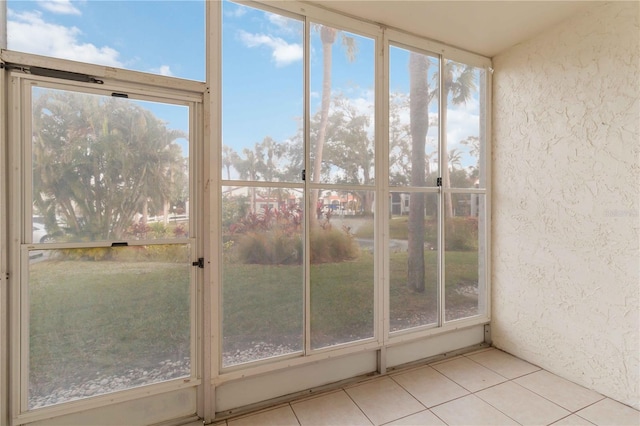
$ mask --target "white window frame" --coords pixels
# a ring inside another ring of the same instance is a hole
[[[221,370],[220,318],[216,315],[221,302],[220,262],[222,258],[220,209],[222,176],[219,172],[221,163],[221,2],[206,2],[206,82],[197,82],[4,50],[0,51],[0,61],[62,70],[91,75],[123,90],[163,90],[171,94],[190,93],[202,100],[197,114],[202,119],[192,128],[199,147],[191,155],[203,159],[202,171],[193,182],[195,192],[192,201],[200,200],[201,245],[196,250],[206,258],[206,268],[200,272],[203,282],[197,285],[196,322],[199,326],[197,352],[203,357],[196,378],[202,382],[197,391],[197,415],[211,422],[217,413],[224,415],[237,412],[238,408],[351,377],[376,371],[383,373],[396,366],[482,342],[485,335],[484,326],[490,322],[491,196],[491,61],[487,58],[395,29],[390,29],[298,1],[277,2],[262,0],[238,2],[253,7],[305,19],[305,50],[309,49],[309,21],[317,22],[376,39],[375,89],[376,151],[375,188],[378,212],[389,212],[388,159],[388,49],[389,41],[485,69],[486,85],[485,161],[486,181],[485,199],[486,213],[485,235],[486,315],[444,323],[440,327],[411,330],[389,334],[388,317],[389,272],[385,266],[390,256],[383,237],[387,233],[388,217],[379,213],[375,223],[376,273],[374,309],[375,329],[374,339],[318,350],[301,357],[286,358],[248,364],[225,371]],[[151,391],[146,387],[48,408],[42,411],[20,414],[20,407],[7,395],[19,388],[19,373],[10,377],[5,374],[21,356],[15,328],[21,317],[12,306],[20,306],[19,292],[13,291],[19,272],[19,252],[14,242],[20,241],[22,231],[16,230],[4,215],[0,215],[0,354],[0,422],[7,420],[11,426],[59,416],[90,421],[96,413],[118,412],[132,402],[167,392],[164,387],[155,384]],[[4,94],[0,100],[0,128],[13,130],[9,135],[4,129],[0,134],[0,159],[12,155],[9,164],[21,164],[7,148],[10,139],[15,138],[20,118],[8,100],[13,93],[7,71],[1,70],[0,85]],[[20,200],[21,174],[0,161],[0,212],[12,208],[12,217],[17,217],[16,202]],[[305,63],[305,126],[309,126],[309,66]],[[175,388],[175,392],[184,396],[189,386]],[[11,331],[4,320],[8,314],[12,323]],[[0,12],[0,21],[4,24],[7,17]],[[308,149],[308,137],[305,131],[305,145]],[[5,48],[0,34],[0,49]],[[463,193],[476,192],[464,188]]]

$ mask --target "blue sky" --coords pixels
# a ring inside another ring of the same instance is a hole
[[[100,1],[92,0],[22,1],[8,0],[8,45],[9,49],[202,81],[205,77],[205,7],[203,1]],[[223,141],[239,152],[269,136],[280,143],[297,134],[303,112],[303,22],[224,1],[223,9]],[[374,78],[374,40],[347,33],[357,40],[358,50],[354,63],[348,61],[339,39],[333,44],[332,94],[345,94],[360,113],[372,113]],[[478,106],[476,97],[463,106],[449,109],[449,148],[456,146],[457,142],[478,131]],[[322,79],[322,50],[318,31],[311,29],[311,71],[310,101],[312,115],[319,109]],[[391,56],[391,90],[408,92],[407,55],[396,49]],[[145,104],[172,128],[188,131],[185,113],[175,113],[176,107]],[[435,127],[428,134],[435,138]]]

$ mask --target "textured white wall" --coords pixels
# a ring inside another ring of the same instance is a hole
[[[493,257],[492,336],[495,345],[562,376],[627,404],[640,408],[640,212],[640,35],[638,2],[614,3],[594,5],[579,15],[494,58],[493,153]]]

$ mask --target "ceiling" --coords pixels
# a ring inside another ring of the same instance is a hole
[[[318,0],[306,2],[329,9],[399,29],[488,57],[492,57],[511,47],[524,41],[574,15],[578,14],[589,5],[594,5],[593,1],[442,1],[416,0],[410,1],[400,0]]]

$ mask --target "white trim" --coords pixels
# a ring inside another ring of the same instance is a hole
[[[25,53],[6,50],[0,50],[0,60],[13,64],[25,66],[30,66],[67,71],[81,74],[85,74],[100,79],[118,81],[127,84],[134,84],[161,87],[171,90],[177,90],[189,92],[200,93],[204,91],[205,83],[177,78],[117,68],[91,64]]]
[[[252,374],[230,373],[221,377],[215,382],[218,387],[217,394],[218,418],[236,413],[251,404],[270,405],[299,396],[313,394],[315,388],[345,380],[353,379],[366,374],[375,374],[378,369],[378,357],[379,347],[371,346],[358,351],[333,355],[320,359],[308,359],[303,363],[283,362],[278,369],[256,371]],[[407,340],[386,348],[387,367],[397,367],[402,364],[417,362],[433,356],[483,343],[485,326],[481,323],[434,333],[430,339]],[[270,401],[273,397],[280,400]]]
[[[8,273],[7,264],[8,251],[7,222],[7,179],[8,175],[6,168],[7,151],[6,147],[7,141],[8,118],[7,105],[7,96],[0,96],[0,103],[0,228],[0,395],[4,396],[0,398],[0,424],[8,424],[8,399],[3,395],[9,395],[8,370],[8,326],[7,322],[8,316],[8,287],[9,281],[7,277]],[[7,80],[7,73],[0,68],[0,94],[8,93]],[[6,1],[0,4],[0,24],[4,24],[6,20]],[[6,29],[0,29],[0,47],[6,44]]]
[[[388,70],[390,66],[389,42],[386,30],[384,30],[379,48],[381,58],[378,62],[381,75],[379,87],[378,108],[376,108],[379,117],[378,136],[379,140],[377,162],[379,166],[376,176],[376,181],[378,189],[376,196],[380,201],[380,211],[386,213],[379,215],[381,219],[376,233],[379,239],[375,246],[379,255],[373,259],[380,263],[380,280],[377,287],[381,287],[382,297],[381,303],[382,307],[380,318],[382,335],[381,344],[388,344],[390,332],[390,301],[388,296],[390,292],[390,265],[389,232],[390,218],[386,212],[390,212],[390,202],[391,194],[389,180],[390,163],[389,161],[390,147],[389,132],[390,128],[389,119],[390,106],[389,101],[390,74]],[[386,370],[386,350],[380,350],[380,370]]]
[[[423,37],[417,36],[401,30],[391,28],[386,31],[388,35],[391,44],[395,44],[411,46],[413,50],[418,49],[423,49],[425,53],[432,52],[440,56],[459,62],[481,68],[487,68],[491,66],[491,59],[476,54],[438,42],[427,39]]]
[[[142,418],[140,425],[154,420],[148,416],[156,410],[136,410],[135,407],[142,403],[147,406],[153,405],[157,411],[164,410],[172,417],[185,416],[195,412],[196,401],[195,386],[200,382],[176,380],[173,381],[161,383],[91,398],[48,407],[22,414],[14,418],[15,426],[54,419],[54,422],[46,422],[61,425],[70,424],[96,424],[96,418],[103,419],[99,424],[132,424],[135,418]],[[118,422],[116,419],[126,415],[126,420]],[[79,418],[84,420],[80,422],[72,422]],[[172,407],[167,408],[167,402],[171,403]],[[129,408],[124,411],[123,406]]]
[[[312,182],[311,176],[312,176],[311,170],[313,165],[310,159],[311,145],[310,131],[311,127],[311,56],[309,53],[311,50],[311,22],[309,18],[305,16],[304,27],[304,80],[303,84],[304,90],[303,96],[304,100],[304,109],[303,113],[304,121],[303,135],[304,147],[303,159],[305,174],[303,197],[304,203],[303,209],[304,215],[303,237],[309,234],[311,227],[311,216],[316,214],[316,206],[311,205],[313,189],[309,186]],[[303,291],[303,322],[304,326],[303,335],[303,346],[305,355],[311,353],[311,266],[310,259],[311,247],[309,238],[303,238],[304,243],[303,256],[303,272],[304,276]]]
[[[216,408],[216,389],[210,382],[219,375],[222,359],[222,267],[222,263],[221,172],[222,118],[221,114],[222,94],[222,2],[207,2],[207,46],[206,71],[207,85],[205,93],[204,119],[205,177],[203,205],[208,214],[205,228],[208,232],[205,242],[205,251],[208,255],[209,263],[205,269],[205,276],[203,296],[204,322],[203,344],[205,349],[204,357],[203,394],[203,409],[197,413],[208,423],[214,419]]]
[[[64,80],[42,76],[37,76],[12,70],[11,74],[34,86],[69,91],[73,91],[104,96],[112,96],[113,93],[124,93],[128,95],[127,100],[133,100],[168,103],[174,105],[190,106],[193,103],[202,103],[202,94],[194,92],[193,93],[174,90],[166,90],[159,86],[154,86],[136,83],[134,84],[127,84],[122,82],[106,80],[101,84],[79,82],[70,80]]]
[[[199,337],[197,280],[200,270],[188,264],[190,276],[190,348],[191,370],[188,376],[170,381],[155,383],[48,407],[29,410],[28,403],[29,314],[29,292],[27,283],[29,272],[29,250],[51,250],[65,248],[100,247],[112,247],[112,241],[102,241],[82,243],[21,244],[21,241],[31,241],[30,227],[32,219],[31,194],[31,144],[23,141],[31,132],[31,87],[46,79],[44,86],[87,93],[96,92],[102,94],[113,86],[107,85],[97,90],[90,85],[66,84],[57,80],[39,78],[16,72],[10,73],[12,85],[12,114],[9,128],[12,133],[12,143],[7,145],[12,159],[12,169],[9,183],[13,208],[9,219],[10,223],[22,225],[11,227],[11,267],[14,272],[11,283],[12,307],[10,314],[12,319],[11,340],[11,424],[17,424],[51,418],[57,416],[78,415],[82,412],[152,395],[160,395],[159,399],[166,398],[174,390],[193,388],[193,405],[196,405],[196,387],[200,386],[199,371],[200,356],[198,351]],[[147,88],[138,91],[140,98],[189,107],[189,165],[190,199],[195,198],[199,181],[201,156],[197,155],[202,146],[201,116],[202,98],[188,94],[177,100],[170,94],[165,94],[162,88]],[[128,246],[157,245],[165,244],[190,246],[189,262],[198,257],[200,243],[194,238],[128,240]],[[197,234],[201,212],[199,208],[200,204],[196,201],[192,205],[189,219],[190,229]],[[181,416],[196,413],[184,413],[184,403],[171,416]]]
[[[214,398],[215,392],[210,383],[212,375],[217,373],[217,320],[214,307],[217,300],[212,282],[219,268],[212,268],[219,264],[216,260],[218,255],[217,246],[219,226],[213,223],[213,217],[219,217],[211,213],[217,211],[213,206],[218,197],[211,195],[219,193],[219,177],[214,176],[217,169],[211,165],[219,164],[218,151],[212,148],[216,139],[214,129],[219,129],[218,123],[220,107],[213,104],[214,100],[221,97],[212,96],[211,91],[212,81],[216,84],[214,93],[220,93],[220,76],[221,24],[221,2],[207,2],[205,4],[205,44],[206,48],[205,65],[206,88],[203,94],[201,125],[198,129],[201,134],[201,150],[202,154],[200,164],[202,168],[201,179],[196,197],[202,196],[200,203],[202,231],[201,243],[205,266],[198,288],[197,306],[200,310],[198,325],[201,329],[198,335],[200,359],[200,376],[201,382],[197,392],[197,414],[207,424],[212,421],[215,413]],[[215,183],[212,187],[212,178]]]
[[[9,326],[9,393],[9,423],[14,425],[14,420],[21,411],[20,399],[21,379],[21,357],[20,323],[21,315],[20,308],[21,304],[20,283],[20,249],[21,231],[18,226],[9,226],[9,239],[7,256],[10,277],[9,284]],[[21,151],[19,143],[7,143],[7,157],[11,168],[7,171],[8,189],[8,223],[20,223],[22,182],[20,172]],[[7,123],[10,136],[8,140],[20,140],[22,122],[21,87],[19,80],[11,75],[9,79],[11,87],[6,91],[11,100]]]
[[[292,394],[298,392],[302,392],[307,395],[312,388],[371,373],[376,371],[376,351],[366,351],[339,358],[330,358],[318,363],[301,365],[271,372],[267,374],[248,377],[239,380],[227,382],[220,385],[217,391],[217,404],[220,414],[225,415],[231,414],[239,408],[252,404],[261,403],[270,404],[268,400]]]
[[[276,13],[289,12],[298,16],[302,16],[306,17],[315,24],[325,24],[341,30],[370,37],[374,37],[380,34],[381,26],[348,16],[344,14],[332,11],[326,8],[321,7],[293,0],[257,0],[253,1],[238,1],[238,3],[254,7],[261,7],[267,6]]]

